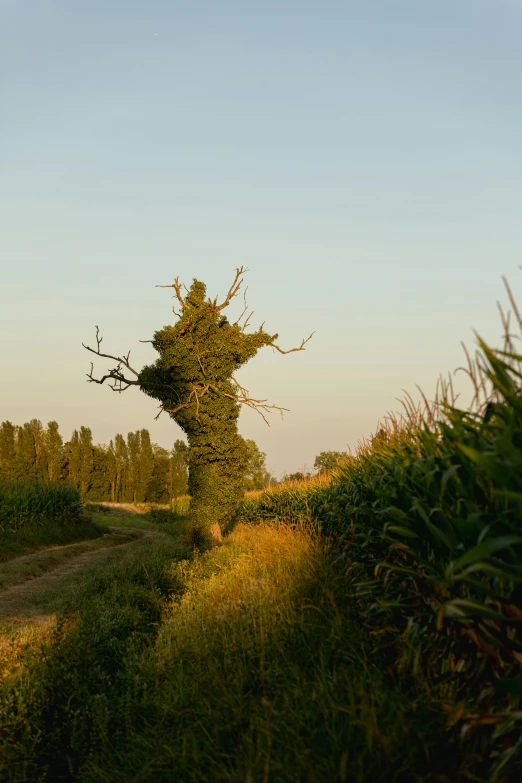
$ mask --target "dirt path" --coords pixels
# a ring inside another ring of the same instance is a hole
[[[41,575],[0,591],[0,620],[36,620],[41,617],[42,621],[47,619],[41,609],[29,605],[30,599],[46,589],[59,579],[64,576],[97,563],[109,553],[118,549],[129,546],[138,541],[162,537],[164,534],[154,530],[141,528],[118,526],[108,526],[113,533],[134,534],[135,538],[116,545],[108,545],[92,551],[83,552]],[[14,563],[18,560],[21,561],[31,556],[25,556],[8,562]],[[66,549],[68,545],[61,547],[56,547],[52,549]]]

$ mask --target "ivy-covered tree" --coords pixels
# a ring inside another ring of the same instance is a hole
[[[270,346],[283,354],[303,350],[311,335],[299,347],[284,351],[275,343],[279,335],[266,332],[262,325],[256,332],[246,332],[250,319],[246,302],[242,313],[236,321],[230,322],[223,312],[240,292],[245,268],[236,268],[235,278],[224,300],[206,298],[205,284],[195,278],[189,290],[176,278],[171,286],[159,286],[165,288],[173,288],[180,308],[177,322],[155,332],[151,343],[159,355],[157,361],[138,372],[129,364],[130,354],[117,357],[102,352],[98,326],[96,330],[97,348],[83,347],[100,357],[112,359],[117,364],[99,379],[94,377],[92,364],[88,381],[102,384],[109,380],[114,391],[121,392],[133,385],[160,402],[160,412],[166,411],[186,434],[189,444],[189,492],[192,497],[191,511],[196,525],[210,529],[219,538],[223,525],[231,518],[243,493],[247,451],[244,440],[237,431],[237,421],[242,404],[255,409],[267,420],[265,414],[274,409],[285,410],[264,400],[252,398],[234,374],[263,347]]]

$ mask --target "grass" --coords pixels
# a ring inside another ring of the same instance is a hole
[[[108,531],[104,524],[97,525],[83,510],[79,493],[76,489],[62,484],[47,482],[24,484],[13,482],[0,482],[0,563],[45,547],[61,546],[88,539],[93,539],[101,536]]]
[[[35,578],[54,569],[65,562],[81,554],[120,545],[128,541],[134,540],[138,534],[123,534],[119,532],[109,533],[94,539],[83,540],[72,544],[44,548],[44,549],[0,564],[0,589],[4,589],[27,580]]]
[[[160,521],[165,512],[170,512],[178,517],[185,517],[189,511],[190,501],[190,495],[183,495],[172,499],[171,504],[143,503],[121,503],[103,502],[97,503],[87,502],[86,507],[96,513],[115,515],[149,515],[152,513]]]
[[[53,547],[66,545],[85,540],[99,538],[107,532],[106,519],[95,520],[86,514],[78,519],[71,520],[50,520],[43,524],[34,526],[30,525],[13,530],[0,530],[0,563],[16,558],[47,547]]]
[[[385,657],[374,654],[372,642],[347,597],[344,574],[331,550],[308,531],[263,524],[256,527],[241,525],[217,547],[198,556],[184,546],[181,525],[176,535],[164,534],[107,556],[107,560],[79,576],[71,576],[39,598],[42,610],[62,617],[53,631],[44,626],[16,656],[16,666],[5,679],[0,706],[0,777],[11,783],[29,780],[54,781],[256,781],[457,781],[455,747],[443,739],[443,718],[432,709],[426,697],[387,671]]]

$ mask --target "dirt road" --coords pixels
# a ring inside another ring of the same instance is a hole
[[[30,600],[39,593],[45,590],[62,577],[95,564],[104,558],[109,553],[115,550],[130,546],[137,541],[161,537],[164,534],[149,529],[119,526],[108,526],[111,531],[112,535],[134,536],[120,544],[111,543],[94,550],[75,555],[47,571],[40,576],[28,579],[5,589],[0,589],[0,620],[35,620],[42,615],[42,611],[36,607],[31,606]],[[8,561],[9,566],[26,565],[29,560],[41,553],[35,553]],[[54,552],[68,549],[70,545],[62,547],[52,547]]]

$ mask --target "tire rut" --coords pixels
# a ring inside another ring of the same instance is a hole
[[[109,545],[95,550],[82,553],[59,565],[38,577],[33,577],[6,589],[0,591],[0,619],[3,621],[35,619],[45,614],[43,610],[27,605],[28,601],[36,595],[46,589],[59,579],[65,576],[95,564],[101,560],[111,552],[129,546],[138,541],[149,540],[162,537],[166,534],[153,530],[141,528],[119,526],[108,526],[113,533],[140,533],[140,536],[116,545]],[[62,547],[53,547],[53,549],[66,549],[69,544]],[[16,560],[27,559],[27,555]]]

